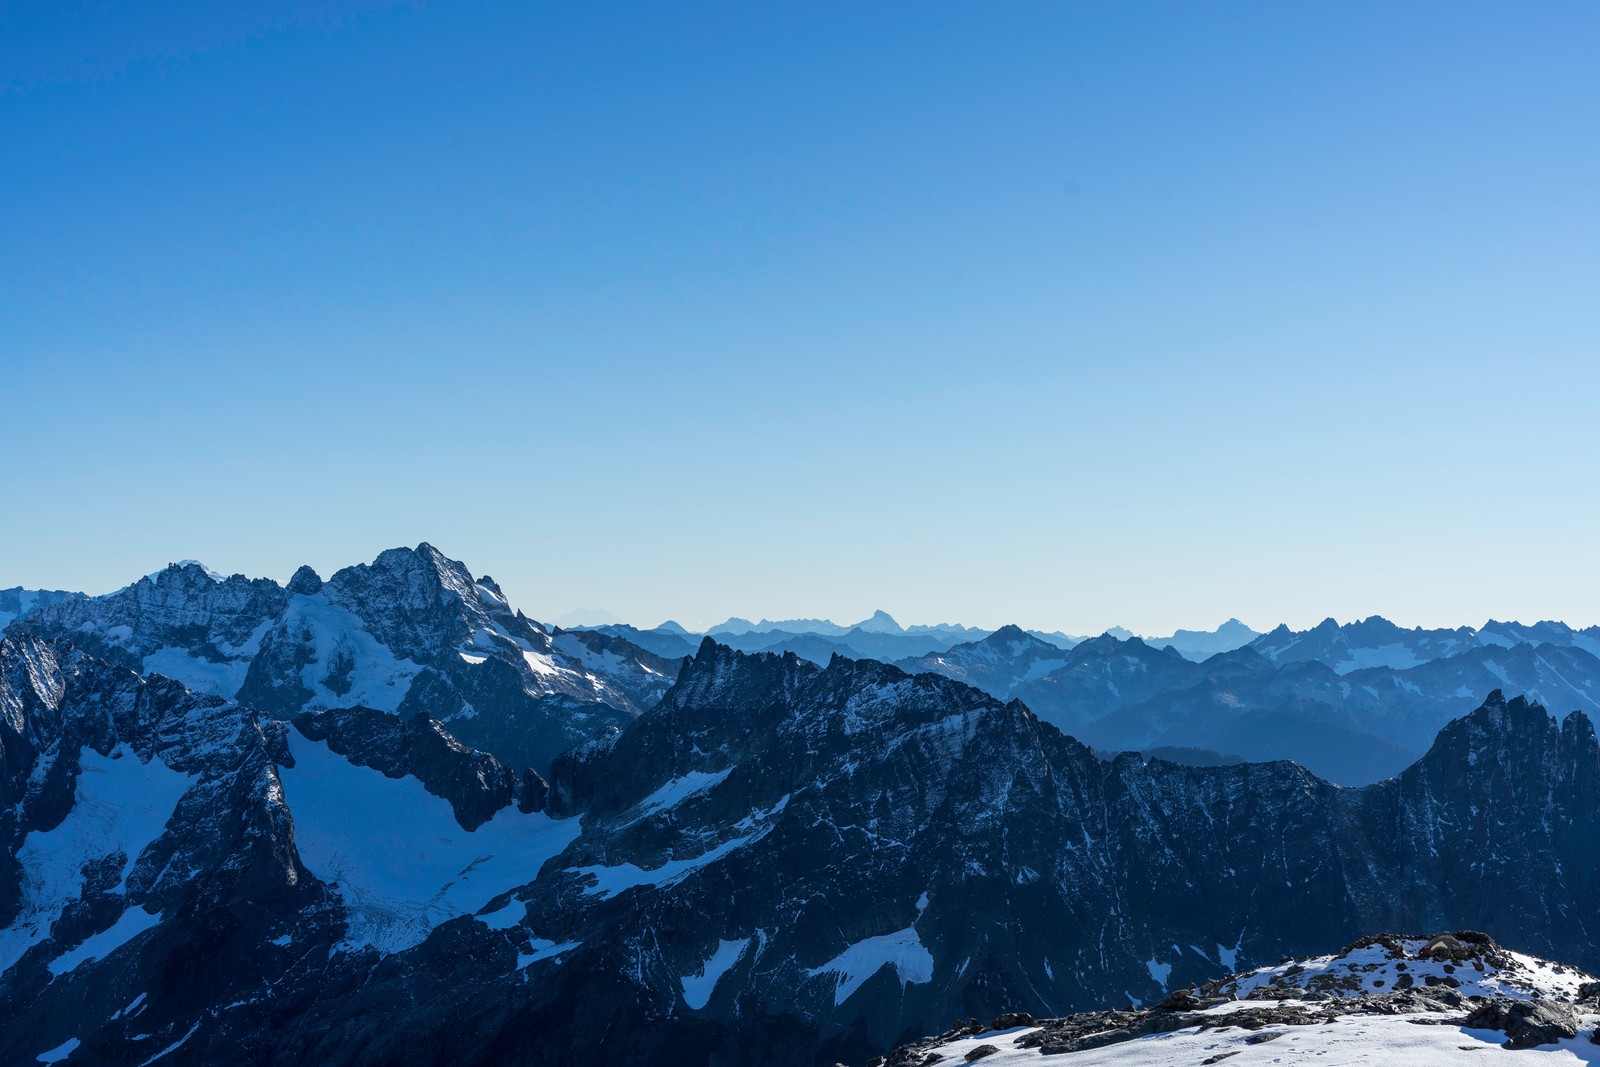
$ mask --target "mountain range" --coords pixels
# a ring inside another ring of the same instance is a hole
[[[64,641],[13,635],[0,644],[7,846],[3,881],[0,1055],[15,1061],[75,1040],[98,1062],[136,1062],[173,1045],[195,1062],[235,1062],[239,1048],[261,1062],[814,1063],[864,1059],[961,1016],[1019,1010],[1057,1014],[1124,996],[1151,1003],[1182,984],[1381,929],[1471,928],[1591,967],[1600,955],[1595,877],[1600,752],[1590,721],[1499,696],[1444,729],[1427,755],[1398,778],[1361,789],[1335,788],[1290,762],[1201,768],[1125,755],[1108,762],[1027,710],[948,679],[840,657],[822,668],[789,655],[745,655],[706,640],[661,702],[622,730],[558,756],[547,779],[461,746],[437,720],[364,709],[299,712],[288,720],[101,661]]]
[[[903,628],[889,613],[879,610],[866,620],[847,626],[820,619],[765,620],[755,623],[736,617],[711,627],[704,634],[741,651],[791,652],[823,665],[835,653],[855,658],[898,659],[945,651],[957,644],[981,640],[994,632],[958,624],[915,625]],[[1179,630],[1170,637],[1146,639],[1156,647],[1172,647],[1188,658],[1199,659],[1244,645],[1260,634],[1232,618],[1214,631]],[[692,653],[694,634],[673,622],[651,630],[640,630],[622,623],[594,627],[664,654]],[[1088,639],[1062,632],[1026,631],[1035,638],[1067,650]],[[1120,627],[1106,632],[1124,638],[1135,636]]]
[[[1372,623],[1266,635],[1203,660],[1109,633],[1066,649],[1013,626],[894,664],[835,653],[819,664],[790,651],[746,653],[706,636],[683,659],[656,654],[620,633],[549,628],[512,609],[497,584],[422,544],[322,578],[304,567],[285,585],[177,564],[104,597],[21,598],[0,650],[0,1062],[24,1062],[65,1049],[70,1062],[795,1065],[862,1062],[975,1015],[1061,1016],[1113,1004],[1158,1005],[1183,987],[1386,930],[1480,929],[1505,943],[1593,970],[1600,962],[1600,748],[1592,723],[1593,633],[1549,624],[1470,631],[1460,642]],[[1383,743],[1418,755],[1391,777],[1356,787],[1317,776],[1318,761],[1371,775]],[[1299,762],[1155,758],[1188,747],[1253,756],[1274,744],[1297,750]],[[1350,651],[1399,644],[1415,659],[1367,665]]]
[[[907,671],[936,673],[968,682],[1002,699],[1020,699],[1041,718],[1106,751],[1193,749],[1259,760],[1292,759],[1341,784],[1362,785],[1392,776],[1416,759],[1446,722],[1475,708],[1483,694],[1496,687],[1525,694],[1550,707],[1600,715],[1600,661],[1592,652],[1594,633],[1547,624],[1518,631],[1543,643],[1486,643],[1467,630],[1448,642],[1427,631],[1401,631],[1379,618],[1341,628],[1329,622],[1298,636],[1279,629],[1243,647],[1197,662],[1134,638],[1097,637],[1064,651],[1013,626],[945,651],[898,662]],[[1351,666],[1353,658],[1374,650],[1405,665]]]

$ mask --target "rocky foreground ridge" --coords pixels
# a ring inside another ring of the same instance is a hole
[[[939,1036],[901,1046],[889,1056],[870,1059],[866,1067],[937,1067],[982,1062],[988,1067],[1051,1067],[1061,1065],[1227,1064],[1232,1067],[1306,1059],[1328,1067],[1369,1063],[1441,1064],[1495,1062],[1502,1057],[1483,1054],[1543,1049],[1553,1064],[1600,1059],[1600,983],[1578,969],[1508,950],[1480,931],[1459,931],[1430,937],[1382,934],[1361,939],[1332,956],[1302,957],[1177,990],[1154,1007],[1101,1010],[1039,1021],[1027,1013],[1005,1013],[986,1026],[974,1018]]]

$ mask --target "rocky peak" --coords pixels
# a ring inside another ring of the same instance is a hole
[[[12,625],[46,637],[66,637],[95,656],[138,670],[145,670],[144,657],[164,648],[194,649],[210,662],[220,663],[235,657],[238,649],[248,646],[264,625],[282,611],[289,593],[269,579],[249,579],[240,574],[220,579],[197,563],[175,564],[112,593],[97,597],[74,598],[39,608]]]
[[[357,614],[375,636],[401,656],[418,663],[430,663],[455,655],[458,647],[471,644],[480,631],[496,632],[508,649],[519,641],[527,648],[546,654],[549,650],[549,634],[510,608],[496,588],[489,597],[481,594],[466,565],[445,556],[425,541],[414,549],[398,548],[382,551],[371,564],[359,564],[339,570],[329,579],[323,591],[329,601]]]
[[[907,631],[888,613],[880,609],[875,611],[869,618],[857,624],[854,628],[868,633],[891,634],[903,634]]]
[[[321,591],[324,584],[323,580],[313,568],[308,565],[302,565],[295,571],[286,587],[287,591],[292,594],[312,595]]]
[[[797,682],[815,674],[820,668],[790,653],[741,653],[706,635],[680,675],[677,683],[662,701],[662,706],[679,708],[712,705],[759,692],[777,696],[791,690]]]
[[[1566,778],[1581,768],[1590,776],[1600,772],[1600,754],[1592,721],[1581,711],[1574,711],[1560,724],[1544,707],[1521,696],[1508,698],[1498,689],[1490,693],[1478,710],[1446,724],[1421,762],[1405,772],[1401,778],[1428,778],[1439,781],[1450,780],[1479,789],[1488,787],[1491,779],[1508,779],[1508,784],[1525,785],[1553,773]]]

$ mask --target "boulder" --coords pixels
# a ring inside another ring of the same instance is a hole
[[[1508,1035],[1503,1047],[1509,1049],[1529,1049],[1576,1036],[1579,1026],[1579,1017],[1571,1006],[1559,1003],[1496,999],[1477,1008],[1468,1017],[1465,1024],[1468,1028],[1501,1030]]]

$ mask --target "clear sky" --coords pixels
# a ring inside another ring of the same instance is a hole
[[[892,612],[903,621],[1157,632],[1239,616],[1259,628],[1381,613],[1409,626],[1541,617],[1600,623],[1600,7],[1591,3],[531,4],[221,4],[7,3],[0,22],[0,583],[106,591],[176,558],[285,580],[299,562],[330,570],[424,539],[496,578],[536,618],[597,606],[637,623]]]

